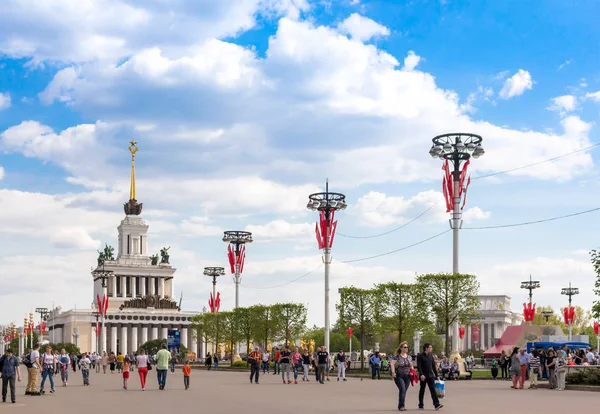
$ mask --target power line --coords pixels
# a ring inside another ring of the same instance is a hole
[[[444,199],[442,198],[436,202],[431,205],[424,211],[414,218],[398,227],[383,233],[367,236],[357,236],[347,235],[340,233],[336,233],[336,235],[349,238],[361,239],[365,239],[374,238],[386,235],[392,233],[405,227],[409,225],[420,218],[427,213],[441,201]]]
[[[584,151],[600,146],[600,142],[592,145],[564,154],[541,161],[506,170],[479,176],[472,177],[473,180],[478,179],[501,175],[550,162]],[[358,239],[367,239],[381,237],[401,229],[411,224],[426,214],[444,198],[440,198],[439,200],[430,206],[424,211],[406,223],[400,226],[385,232],[373,235],[365,236],[354,236],[336,232],[337,235],[342,237]],[[515,225],[510,225],[507,227],[512,227]],[[492,226],[491,228],[497,228]]]
[[[472,177],[472,179],[478,179],[490,177],[508,173],[528,168],[549,162],[551,162],[562,158],[571,155],[584,151],[591,149],[600,145],[600,143],[597,143],[590,146],[576,150],[572,152],[564,154],[554,157],[541,161],[510,169],[494,173]]]
[[[404,247],[387,252],[373,256],[356,259],[341,261],[338,263],[350,263],[364,261],[389,255],[402,251],[406,250],[441,236],[446,233],[452,230],[449,229],[428,238]]]
[[[600,210],[600,207],[583,211],[560,216],[558,216],[546,219],[524,222],[520,223],[501,225],[494,226],[472,227],[463,228],[463,230],[481,230],[488,229],[505,228],[522,226],[547,222],[554,221],[562,219],[581,215],[593,212]]]
[[[281,287],[295,282],[300,280],[308,276],[323,266],[321,263],[319,266],[313,269],[299,277],[281,284],[272,286],[259,287],[249,286],[245,284],[242,283],[242,286],[253,289],[269,289]]]

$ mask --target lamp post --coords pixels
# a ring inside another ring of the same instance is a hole
[[[29,329],[31,346],[32,348],[36,345],[33,342],[34,336],[33,338],[34,326],[34,315],[33,313],[29,313]]]
[[[521,282],[520,289],[524,289],[529,291],[529,310],[532,314],[530,316],[530,320],[525,322],[529,322],[529,324],[532,324],[534,315],[534,309],[532,303],[532,294],[533,290],[534,290],[541,287],[541,285],[539,281],[534,281],[532,280],[532,276],[530,274],[530,278],[529,281],[525,281]]]
[[[93,301],[91,305],[91,309],[96,309],[92,312],[92,316],[95,317],[96,321],[95,327],[94,332],[95,330],[95,340],[96,344],[95,348],[97,353],[98,353],[100,347],[99,343],[100,335],[99,329],[100,331],[99,321],[101,314],[101,310],[98,305],[97,301]]]
[[[102,307],[106,306],[104,301],[108,300],[107,287],[107,281],[113,272],[109,270],[105,270],[104,260],[102,262],[102,268],[98,267],[97,269],[92,272],[94,282],[100,279],[101,283],[103,297],[102,298],[102,305],[99,304],[99,309],[98,309],[101,313],[101,328],[100,343],[99,354],[101,358],[106,348],[106,334],[105,325],[106,313],[106,309],[102,309]]]
[[[212,297],[213,305],[211,305],[211,312],[214,313],[217,311],[216,306],[217,297],[216,296],[216,290],[217,278],[225,275],[225,271],[223,267],[205,267],[203,273],[205,276],[212,277],[213,291]]]
[[[571,312],[572,296],[577,295],[579,294],[579,290],[580,289],[571,287],[571,281],[568,288],[562,288],[561,291],[561,295],[567,295],[568,297],[568,304],[569,304],[568,308],[570,313],[568,318],[569,340],[570,342],[572,339],[572,331],[573,313]]]
[[[545,318],[546,324],[547,325],[549,325],[549,318],[555,313],[551,311],[542,311],[540,314],[541,316]]]
[[[245,259],[245,245],[253,242],[252,233],[245,231],[225,231],[222,240],[228,244],[228,255],[231,271],[234,275],[235,289],[235,308],[239,307],[239,286],[241,282],[241,273],[242,275]],[[235,344],[235,359],[239,361],[239,344]]]
[[[432,146],[428,153],[433,157],[444,160],[443,169],[445,173],[443,181],[443,191],[446,202],[447,212],[451,212],[450,226],[453,231],[453,274],[459,274],[459,231],[462,226],[462,212],[466,199],[466,191],[470,182],[470,177],[465,186],[465,181],[467,170],[471,157],[478,158],[486,153],[481,145],[482,137],[478,135],[469,133],[449,133],[434,137]],[[460,358],[458,333],[459,327],[458,321],[453,325],[452,358],[456,357]],[[461,199],[464,200],[461,207]],[[448,164],[451,163],[452,170]]]
[[[330,343],[329,286],[329,278],[331,259],[331,249],[337,223],[334,219],[336,210],[345,210],[347,206],[344,194],[331,192],[329,190],[328,180],[326,180],[326,188],[324,192],[310,194],[307,208],[312,211],[319,211],[319,222],[316,228],[318,247],[323,250],[324,275],[325,283],[325,315],[324,340],[327,352],[331,352],[330,347]]]
[[[36,308],[35,311],[37,313],[40,315],[40,320],[41,322],[45,322],[47,320],[48,316],[49,313],[48,308]],[[43,341],[43,333],[40,329],[40,338],[39,343],[42,343]]]

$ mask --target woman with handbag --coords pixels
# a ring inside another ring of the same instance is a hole
[[[412,359],[408,352],[408,343],[404,340],[399,346],[395,352],[390,367],[392,377],[399,391],[398,404],[398,409],[401,411],[406,411],[405,405],[406,395],[410,382],[410,372],[412,368]]]
[[[136,364],[138,368],[138,372],[140,379],[141,387],[142,391],[145,391],[146,379],[148,372],[152,367],[144,348],[140,348],[138,356],[136,358]]]

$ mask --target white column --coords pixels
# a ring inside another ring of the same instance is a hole
[[[138,348],[139,348],[138,339],[138,327],[139,326],[135,325],[131,327],[131,343],[130,348],[133,353],[137,352]]]
[[[149,291],[149,295],[155,295],[156,292],[154,290],[155,285],[154,284],[154,278],[152,277],[148,277]]]
[[[117,280],[115,275],[114,274],[111,278],[112,291],[112,295],[113,297],[117,297],[117,284],[116,282]]]
[[[151,340],[154,340],[159,339],[158,332],[158,328],[157,326],[153,326],[151,330]]]
[[[146,296],[147,294],[147,293],[145,289],[145,277],[140,277],[140,292],[141,296]]]
[[[131,290],[133,299],[134,298],[137,297],[138,293],[137,285],[136,281],[137,282],[139,278],[140,277],[134,276],[131,277],[132,285]]]
[[[127,353],[128,349],[128,326],[124,324],[121,328],[120,347],[121,352],[124,356]]]
[[[110,352],[114,352],[116,355],[117,349],[117,326],[113,325],[111,327],[111,347]]]
[[[188,328],[186,327],[182,327],[181,332],[180,338],[181,344],[187,348],[189,348],[188,337]]]
[[[147,342],[148,340],[148,327],[146,326],[142,326],[141,333],[141,344],[143,344]]]
[[[168,328],[166,327],[162,327],[161,330],[161,335],[159,339],[167,339],[168,333]]]
[[[196,354],[197,359],[199,359],[201,356],[198,349],[197,339],[194,333],[192,331],[191,339],[190,350]]]
[[[121,297],[125,298],[126,296],[126,278],[125,276],[121,276],[120,284],[121,284]]]
[[[165,295],[165,282],[164,278],[161,277],[159,280],[159,293],[160,297],[164,297]]]

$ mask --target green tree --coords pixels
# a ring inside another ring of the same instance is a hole
[[[211,351],[214,355],[218,350],[218,344],[223,340],[224,324],[224,312],[219,312],[215,313],[204,313],[195,317],[198,321],[196,322],[198,327],[201,327],[204,337],[206,343],[211,342],[215,348]]]
[[[338,323],[343,330],[349,327],[358,328],[358,332],[360,341],[361,369],[364,369],[364,358],[362,358],[365,348],[366,336],[373,333],[374,329],[374,321],[378,319],[377,305],[378,293],[373,289],[360,289],[352,286],[340,289],[340,302],[336,306],[339,316]]]
[[[139,349],[144,349],[146,353],[150,355],[154,355],[162,348],[163,344],[167,345],[167,339],[157,339],[148,341],[139,346],[137,352],[139,353]],[[188,349],[184,345],[180,345],[179,353],[175,356],[181,360],[186,360],[188,353]]]
[[[236,320],[238,332],[240,339],[244,339],[246,343],[247,355],[252,351],[253,327],[251,313],[251,308],[242,307],[238,307],[233,310],[233,315]]]
[[[562,316],[558,313],[550,306],[536,306],[536,312],[534,318],[532,322],[533,325],[545,325],[547,324],[551,326],[560,326],[564,330],[565,327]],[[552,315],[548,317],[548,323],[546,323],[546,318],[542,314],[542,312],[552,312]]]
[[[590,250],[591,261],[593,266],[594,271],[596,274],[596,279],[593,291],[596,297],[600,297],[600,252],[596,250]],[[592,315],[595,319],[600,319],[600,300],[595,300],[591,309]]]
[[[222,317],[223,339],[224,343],[228,344],[230,347],[232,355],[232,362],[233,358],[234,348],[236,343],[243,339],[239,328],[239,324],[237,316],[232,310],[228,312],[219,312],[221,319]]]
[[[271,306],[258,304],[250,307],[252,328],[254,339],[263,345],[264,349],[267,350],[267,345],[269,341],[273,339],[273,333],[275,329],[275,323]]]
[[[409,339],[407,334],[414,331],[416,327],[425,325],[429,323],[427,316],[427,309],[419,298],[419,290],[417,285],[391,282],[389,283],[376,285],[376,290],[379,296],[380,312],[382,313],[380,318],[381,332],[387,332],[392,331],[397,333],[398,342]]]
[[[446,355],[450,355],[449,328],[454,322],[466,322],[476,317],[479,306],[478,294],[479,288],[479,283],[475,275],[440,273],[438,274],[426,274],[417,276],[417,281],[420,297],[424,307],[429,309],[441,325],[444,330],[445,340],[445,349]]]
[[[274,331],[274,335],[275,339],[280,339],[285,341],[286,346],[292,338],[300,338],[305,330],[306,329],[307,309],[303,304],[293,303],[279,303],[271,306],[273,320],[275,328]]]

